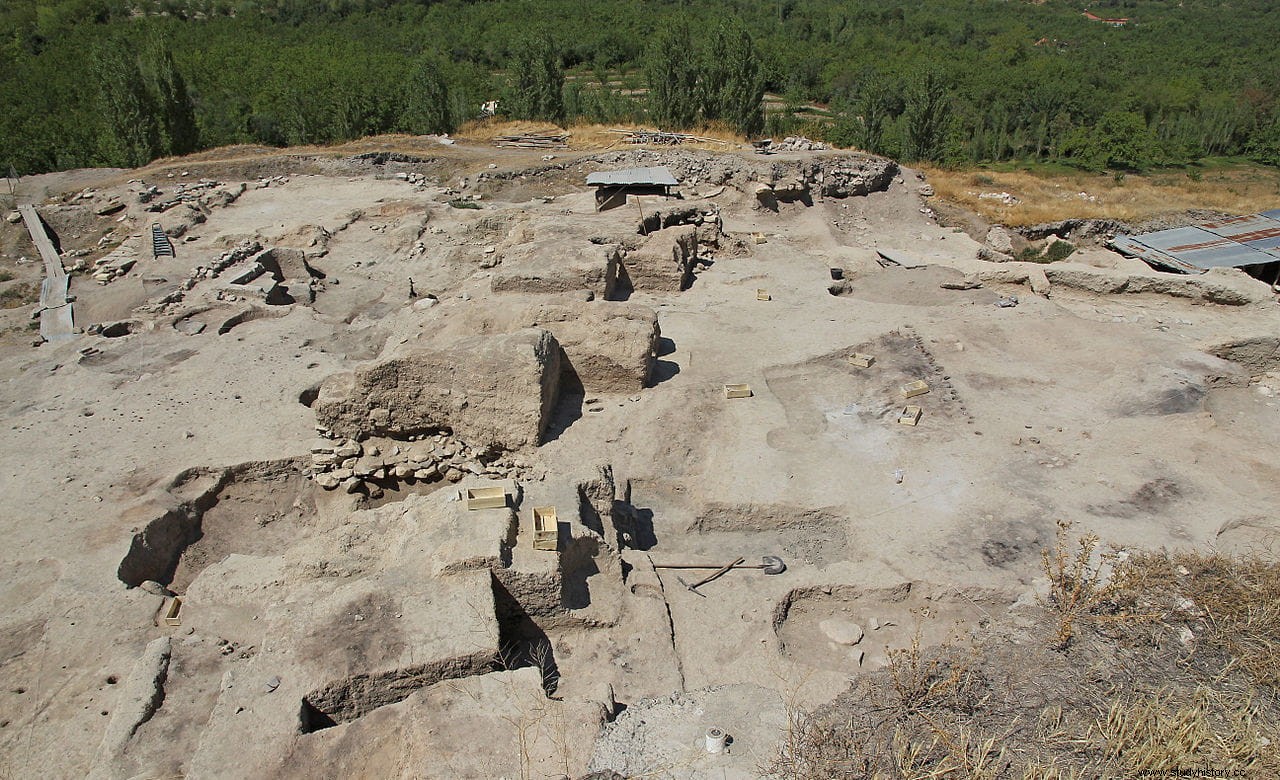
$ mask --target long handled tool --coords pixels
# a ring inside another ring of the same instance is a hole
[[[776,556],[763,556],[761,564],[741,564],[730,567],[736,569],[753,569],[762,570],[765,574],[774,575],[782,573],[786,570],[786,566],[782,559]],[[654,569],[713,569],[718,568],[717,564],[654,564]]]
[[[778,556],[763,556],[761,565],[744,565],[745,557],[740,557],[728,564],[720,567],[711,574],[695,583],[690,583],[677,575],[677,580],[689,591],[705,598],[698,588],[718,578],[733,569],[758,569],[769,575],[781,574],[786,568],[785,563]],[[695,564],[654,564],[654,569],[712,569],[715,565]]]

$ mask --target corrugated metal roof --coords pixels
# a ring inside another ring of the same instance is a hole
[[[1214,267],[1240,267],[1280,261],[1280,208],[1271,211],[1134,236],[1120,235],[1111,241],[1112,247],[1125,254],[1142,259],[1150,264],[1186,273],[1202,273]]]
[[[666,166],[659,167],[638,168],[599,172],[588,175],[586,182],[588,186],[677,186],[679,182]]]

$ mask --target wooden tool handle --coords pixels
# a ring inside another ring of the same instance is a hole
[[[721,576],[736,566],[745,562],[745,557],[740,557],[731,563],[726,565],[710,575],[691,586],[692,588],[696,588],[708,583]]]

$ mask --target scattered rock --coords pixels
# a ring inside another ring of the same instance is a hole
[[[986,246],[981,246],[977,252],[977,258],[986,262],[1005,263],[1013,262],[1014,258],[1011,254],[1007,254],[996,251]]]

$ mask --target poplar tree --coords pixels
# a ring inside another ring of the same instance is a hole
[[[764,92],[764,81],[759,56],[751,36],[744,28],[738,26],[734,29],[721,28],[717,35],[726,39],[728,56],[724,59],[726,75],[720,101],[720,116],[738,132],[748,137],[760,134],[764,128],[763,96]]]
[[[159,133],[161,153],[177,155],[189,154],[199,148],[199,137],[194,105],[183,76],[177,67],[171,52],[158,38],[154,38],[148,43],[143,70],[144,80],[156,111],[156,119]]]
[[[907,88],[904,115],[904,156],[911,161],[937,161],[941,159],[946,135],[952,116],[951,102],[947,86],[941,73],[931,68],[917,73]]]
[[[539,33],[525,39],[517,44],[516,51],[511,63],[510,96],[507,103],[508,113],[518,119],[530,119],[557,122],[563,119],[565,113],[563,96],[564,78],[560,52],[548,33]]]
[[[405,99],[405,123],[410,132],[417,134],[442,134],[452,132],[456,126],[449,87],[440,62],[434,58],[424,57],[416,63],[409,77]]]
[[[99,152],[107,164],[125,167],[137,167],[148,162],[158,154],[160,147],[160,132],[156,117],[155,105],[147,89],[135,57],[130,55],[128,45],[118,41],[98,48],[92,61],[92,71],[98,87],[99,112]]]
[[[662,29],[656,34],[646,53],[644,68],[649,87],[649,102],[652,118],[661,129],[680,130],[692,126],[697,118],[699,106],[698,83],[698,63],[687,24],[679,22]]]

